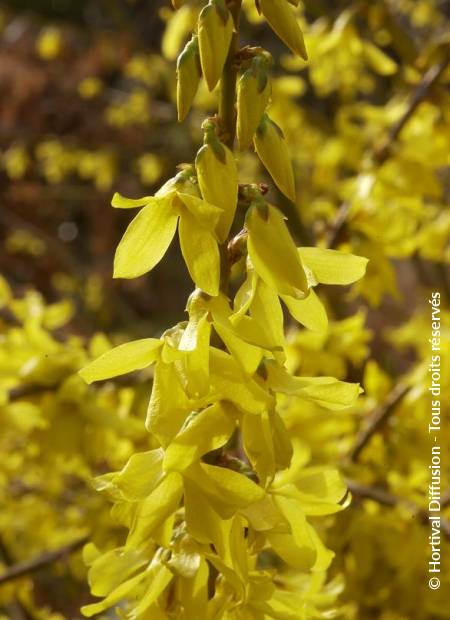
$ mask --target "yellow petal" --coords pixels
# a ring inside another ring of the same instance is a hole
[[[178,377],[173,364],[166,364],[160,361],[155,367],[153,386],[146,419],[146,427],[148,431],[154,435],[164,448],[179,431],[190,409],[190,405],[186,395],[180,384]]]
[[[145,617],[143,616],[162,594],[174,577],[173,573],[165,566],[159,563],[157,564],[151,569],[152,578],[147,586],[147,590],[144,595],[140,598],[139,602],[133,612],[136,618]],[[152,618],[156,617],[152,613]]]
[[[127,198],[116,192],[113,197],[111,203],[114,208],[126,209],[133,208],[143,207],[150,204],[153,204],[158,200],[153,197],[148,196],[136,199]]]
[[[209,392],[210,362],[209,363],[211,325],[208,319],[207,313],[197,316],[191,316],[187,327],[180,341],[179,349],[185,352],[180,361],[175,364],[182,385],[190,398],[200,398]]]
[[[272,348],[276,348],[283,349],[285,341],[284,332],[284,324],[283,313],[278,296],[272,288],[262,280],[258,278],[255,292],[250,309],[251,316],[259,325],[261,330],[264,334],[264,341],[268,341],[272,344]]]
[[[242,426],[242,433],[244,449],[247,456],[254,469],[257,473],[261,483],[264,487],[267,480],[273,478],[275,474],[275,457],[270,423],[268,413],[264,413],[259,416],[244,415]]]
[[[397,72],[398,68],[396,63],[385,53],[379,48],[368,41],[363,41],[363,53],[368,63],[374,71],[380,75],[391,75]]]
[[[148,562],[147,555],[140,550],[121,548],[112,549],[98,556],[90,565],[88,575],[88,579],[92,594],[99,597],[106,597],[117,588],[134,573]]]
[[[215,323],[215,330],[226,346],[228,350],[236,360],[245,372],[251,375],[254,374],[260,363],[263,355],[262,349],[246,342],[239,337],[233,330],[217,323]]]
[[[161,449],[157,449],[149,451],[133,454],[124,467],[114,478],[113,483],[120,491],[124,498],[132,501],[145,499],[153,490],[160,481],[163,475],[162,469],[162,465],[164,454]]]
[[[340,503],[347,494],[347,489],[338,471],[329,467],[307,467],[300,470],[291,472],[287,470],[278,474],[272,486],[280,494],[295,499],[301,504],[304,514],[314,516],[332,514],[341,511],[345,506]]]
[[[247,506],[263,498],[265,494],[264,490],[254,482],[242,474],[226,468],[200,463],[201,464],[186,470],[185,475],[196,482],[203,492],[209,496],[215,508],[224,518],[228,518],[238,510]]]
[[[350,284],[362,278],[365,273],[368,260],[367,258],[339,251],[328,249],[312,247],[300,247],[298,251],[302,261],[313,273],[318,282],[323,284],[346,285]]]
[[[158,359],[163,344],[161,340],[152,338],[148,338],[134,341],[121,345],[105,353],[79,371],[80,376],[89,384],[93,382],[111,378],[145,368],[154,362]]]
[[[200,487],[195,483],[195,479],[184,478],[184,498],[186,525],[189,533],[196,541],[207,544],[213,543],[219,554],[225,553],[226,544],[224,539],[222,518],[218,514],[212,507],[209,499]]]
[[[292,317],[310,330],[322,333],[327,331],[328,327],[328,319],[325,308],[314,290],[310,289],[308,296],[304,299],[297,299],[287,296],[282,296],[282,300],[286,305]]]
[[[297,396],[306,400],[311,401],[327,409],[336,410],[342,409],[354,405],[361,391],[359,384],[343,382],[331,377],[293,377],[281,366],[275,362],[268,360],[266,363],[268,385],[275,391]]]
[[[308,289],[308,285],[305,273],[298,252],[287,228],[282,213],[277,209],[271,206],[264,207],[252,206],[247,213],[246,224],[249,233],[248,244],[248,252],[253,265],[259,276],[272,288],[280,294],[293,296],[297,298],[304,297]]]
[[[182,214],[180,221],[179,228],[180,244],[183,256],[190,274],[196,286],[212,296],[216,296],[219,292],[220,274],[220,256],[217,242],[211,232],[205,227],[201,226],[191,213],[186,210]]]
[[[242,371],[238,364],[234,361],[232,357],[226,353],[212,347],[210,351],[211,377],[211,382],[212,390],[225,399],[230,401],[234,404],[242,411],[254,414],[258,414],[270,408],[274,405],[274,399],[272,395]]]
[[[141,502],[138,506],[133,519],[127,540],[127,546],[136,548],[143,544],[148,542],[155,530],[171,515],[176,511],[182,496],[182,480],[180,475],[176,472],[170,472],[145,500]]]
[[[196,218],[200,225],[204,226],[212,232],[217,226],[222,213],[222,209],[203,200],[200,197],[182,192],[178,192],[177,195],[192,215]]]
[[[133,278],[144,274],[152,269],[164,256],[172,240],[176,230],[178,219],[178,215],[172,207],[172,196],[168,195],[160,198],[152,204],[144,207],[129,225],[117,248],[114,263],[114,278]]]
[[[299,569],[306,570],[313,566],[317,557],[317,552],[306,519],[298,502],[294,500],[277,495],[272,498],[274,502],[290,526],[292,537],[290,541],[288,536],[282,534],[271,536],[269,538],[276,552],[280,554],[283,559],[292,565]]]
[[[173,470],[182,471],[205,454],[222,446],[227,442],[235,427],[235,423],[221,403],[215,403],[188,419],[187,423],[167,448],[164,458],[164,467],[165,471]]]
[[[196,620],[206,620],[207,605],[208,599],[208,584],[209,570],[207,562],[202,558],[198,569],[194,577],[189,579],[181,579],[179,584],[180,590],[180,601],[183,607],[186,618],[192,618]]]
[[[85,606],[84,605],[81,609],[82,614],[87,617],[91,617],[113,606],[124,599],[136,589],[146,577],[145,572],[141,572],[122,583],[107,596],[103,601]]]

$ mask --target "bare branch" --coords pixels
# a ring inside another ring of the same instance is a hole
[[[0,585],[31,574],[66,557],[81,548],[89,540],[89,536],[84,536],[60,548],[46,552],[34,559],[13,565],[0,575]]]
[[[412,93],[407,108],[402,116],[391,128],[386,138],[380,147],[376,149],[374,155],[375,161],[381,164],[390,156],[391,148],[396,141],[404,127],[413,115],[420,104],[425,100],[434,84],[437,82],[449,64],[450,58],[446,57],[444,60],[430,67],[423,77],[417,88]]]
[[[357,462],[362,451],[369,442],[375,433],[379,431],[381,427],[385,424],[394,411],[396,407],[403,399],[410,390],[410,386],[400,383],[391,391],[384,402],[378,407],[377,407],[369,418],[366,424],[357,435],[354,445],[351,450],[349,456],[349,460],[353,463]]]
[[[429,515],[427,511],[408,499],[399,497],[382,488],[365,485],[359,482],[351,480],[347,480],[347,486],[351,493],[358,499],[370,499],[384,506],[391,507],[403,506],[407,508],[418,518],[419,522],[425,525],[429,522]],[[450,522],[441,517],[440,530],[449,541],[450,539]]]
[[[450,506],[450,489],[449,489],[443,493],[441,499],[440,504],[442,509],[446,508]]]
[[[416,111],[419,106],[427,97],[431,89],[437,82],[449,64],[450,59],[448,57],[432,66],[425,74],[417,87],[411,94],[406,110],[402,116],[391,128],[386,137],[378,148],[374,148],[373,157],[376,163],[381,164],[385,162],[390,156],[392,147],[397,140],[402,130]],[[336,247],[339,241],[352,204],[346,201],[341,204],[331,225],[327,239],[327,247],[331,248]]]

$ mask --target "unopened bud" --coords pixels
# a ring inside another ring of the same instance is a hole
[[[288,148],[282,131],[279,126],[270,119],[266,113],[263,118],[255,133],[254,142],[256,151],[263,164],[282,193],[292,201],[295,201],[295,183],[291,160]]]
[[[197,91],[201,76],[201,70],[199,48],[197,35],[193,37],[186,45],[178,59],[177,66],[177,97],[178,119],[181,122],[185,118],[189,111]]]
[[[237,134],[240,150],[245,150],[251,145],[254,135],[269,102],[271,91],[271,85],[268,71],[270,63],[270,56],[265,54],[259,54],[252,59],[250,66],[243,74],[239,80],[237,90]]]
[[[233,154],[218,138],[213,127],[208,125],[205,131],[205,144],[199,151],[196,158],[196,168],[199,185],[204,200],[220,208],[223,212],[217,224],[216,233],[221,243],[226,239],[232,223],[237,206],[238,186],[238,176],[237,169]]]
[[[221,76],[228,53],[234,29],[233,20],[224,0],[211,0],[201,12],[199,16],[198,27],[199,47],[200,51],[201,64],[208,87],[210,91],[214,89]]]
[[[307,60],[307,53],[302,32],[300,28],[295,15],[289,6],[287,0],[259,0],[259,5],[264,16],[271,27],[280,38],[294,53]],[[291,4],[297,4],[295,1]]]

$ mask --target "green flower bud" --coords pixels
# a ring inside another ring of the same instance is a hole
[[[224,0],[210,0],[209,4],[200,12],[198,24],[198,33],[201,64],[208,88],[212,91],[220,79],[228,53],[234,29],[233,20]]]
[[[296,54],[306,60],[308,58],[302,33],[295,16],[288,4],[287,0],[259,0],[260,7],[263,14],[269,24],[274,31],[287,46]]]
[[[252,59],[250,66],[243,74],[238,83],[237,90],[237,134],[240,150],[245,150],[251,145],[254,135],[269,102],[271,91],[271,85],[268,73],[268,69],[271,62],[271,58],[269,54],[259,54]]]
[[[190,41],[186,45],[178,59],[177,66],[177,99],[178,119],[180,122],[184,120],[189,111],[197,91],[201,76],[201,70],[199,50],[198,37],[194,35]]]
[[[237,204],[238,186],[238,176],[236,164],[232,152],[218,138],[212,123],[206,123],[204,127],[205,131],[205,144],[199,151],[196,158],[196,167],[199,186],[204,200],[222,209],[223,213],[219,220],[216,230],[217,235],[221,243],[225,240],[232,224]]]
[[[255,134],[254,141],[256,152],[281,192],[291,200],[295,202],[295,183],[291,160],[286,142],[282,131],[278,125],[271,120],[267,114],[264,114],[263,118]]]

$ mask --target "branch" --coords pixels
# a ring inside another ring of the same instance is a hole
[[[431,89],[440,78],[450,62],[450,58],[448,57],[429,68],[423,77],[418,86],[411,95],[407,108],[402,116],[391,128],[381,147],[375,149],[374,157],[376,162],[382,164],[390,155],[391,148],[396,141],[404,127],[413,115],[419,106],[427,97]]]
[[[6,583],[35,572],[67,556],[81,548],[89,539],[88,535],[85,536],[73,541],[67,545],[52,551],[46,552],[34,559],[16,564],[7,569],[0,577],[0,586]]]
[[[426,525],[429,521],[429,513],[412,501],[405,498],[399,497],[382,488],[370,486],[353,480],[347,480],[347,487],[352,494],[359,499],[369,499],[387,507],[392,507],[403,506],[410,509],[414,515],[418,517],[420,523]],[[441,517],[441,530],[445,537],[450,541],[450,522]]]
[[[450,489],[449,489],[445,492],[444,492],[441,498],[440,504],[442,509],[446,508],[450,506]]]
[[[356,463],[362,451],[370,441],[374,434],[378,432],[387,421],[393,413],[397,405],[400,403],[410,390],[410,386],[403,384],[398,384],[388,395],[385,401],[373,411],[366,424],[357,435],[355,442],[350,452],[349,457],[350,462]]]
[[[26,606],[18,599],[12,599],[8,604],[4,605],[5,611],[9,614],[10,620],[34,620],[33,616]],[[10,554],[8,549],[4,543],[4,542],[0,537],[0,559],[6,566],[10,566],[12,563],[12,558]]]
[[[450,58],[445,58],[444,60],[432,66],[425,74],[417,87],[410,96],[406,110],[402,116],[391,128],[380,146],[374,149],[373,156],[375,162],[381,165],[390,157],[392,147],[397,140],[402,130],[413,115],[419,106],[427,97],[431,89],[438,81],[450,62]],[[331,225],[326,241],[327,247],[331,248],[336,247],[340,239],[341,234],[351,208],[351,202],[346,201],[341,204]]]
[[[337,246],[344,226],[351,208],[351,202],[347,201],[342,203],[337,212],[331,226],[326,239],[326,247],[331,249]]]

